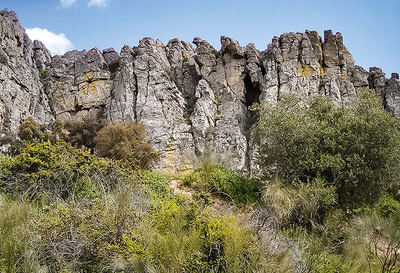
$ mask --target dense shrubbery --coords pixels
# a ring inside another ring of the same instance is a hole
[[[365,90],[359,93],[359,103],[353,107],[337,107],[327,98],[318,97],[304,103],[291,96],[285,97],[275,106],[265,105],[261,106],[261,115],[258,129],[261,145],[261,161],[266,177],[270,179],[276,176],[280,177],[286,184],[301,182],[308,183],[319,177],[323,178],[327,184],[335,186],[339,197],[339,205],[343,207],[355,207],[365,204],[373,204],[384,191],[399,181],[400,149],[399,125],[397,120],[389,113],[384,110],[373,92]]]
[[[86,147],[93,151],[94,151],[95,145],[94,139],[95,139],[97,132],[101,130],[106,124],[105,120],[100,117],[87,116],[83,121],[74,121],[66,122],[64,127],[68,131],[68,135],[67,139],[73,146],[80,147]]]
[[[93,193],[93,185],[97,184],[104,188],[109,188],[116,184],[119,178],[122,174],[118,164],[110,160],[102,158],[98,158],[85,151],[76,149],[66,143],[61,141],[53,144],[49,142],[31,143],[25,143],[19,150],[18,156],[10,157],[3,157],[0,161],[0,166],[2,173],[0,183],[0,187],[9,193],[28,196],[34,198],[38,198],[42,193],[49,196],[65,198],[69,196],[79,197],[83,191],[89,191]]]
[[[258,201],[262,187],[262,184],[260,180],[255,178],[246,178],[241,176],[219,164],[213,164],[205,162],[202,167],[197,169],[193,172],[185,177],[184,180],[185,184],[190,185],[196,189],[221,195],[224,199],[232,200],[239,204],[250,204]]]
[[[152,209],[147,219],[124,236],[121,242],[110,246],[123,260],[123,268],[128,271],[143,272],[149,270],[159,272],[251,272],[251,267],[259,268],[262,273],[262,255],[256,247],[256,238],[246,226],[241,227],[235,218],[217,217],[206,210],[193,204],[179,204],[173,200],[167,200]]]
[[[326,214],[333,209],[337,202],[337,196],[334,187],[325,185],[321,179],[317,179],[311,183],[300,183],[288,186],[284,186],[281,181],[277,180],[274,181],[266,187],[263,197],[267,205],[268,205],[272,208],[275,215],[280,223],[285,225],[294,223],[307,226],[314,226],[322,223]]]
[[[121,123],[119,124],[108,124],[98,132],[94,140],[96,153],[101,156],[121,161],[126,166],[133,169],[147,169],[151,167],[154,162],[158,159],[159,155],[153,149],[151,143],[147,140],[144,127],[143,125],[135,122],[126,125]]]
[[[372,93],[360,93],[360,104],[353,108],[336,107],[326,99],[316,98],[305,104],[286,97],[275,106],[263,106],[258,129],[261,143],[261,156],[266,180],[244,177],[222,165],[205,162],[202,167],[188,173],[173,176],[146,170],[157,157],[146,139],[143,126],[134,123],[127,125],[119,124],[88,128],[81,124],[68,125],[76,131],[68,135],[60,121],[48,126],[39,126],[31,118],[21,124],[18,141],[10,142],[13,149],[10,155],[0,154],[0,272],[244,272],[400,272],[400,203],[398,199],[398,123],[380,108]],[[168,180],[182,178],[185,186],[190,186],[192,195],[175,197]],[[223,205],[233,209],[224,210]]]

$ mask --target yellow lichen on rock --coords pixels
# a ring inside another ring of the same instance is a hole
[[[82,92],[85,96],[86,95],[90,92],[88,91],[96,91],[96,88],[97,80],[95,76],[94,72],[88,72],[84,74],[84,76],[85,84],[80,88],[81,94]]]
[[[300,75],[303,76],[307,77],[311,70],[311,69],[310,65],[306,65],[304,68],[300,62],[299,66],[300,64]]]

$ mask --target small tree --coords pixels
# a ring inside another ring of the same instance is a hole
[[[340,205],[344,207],[355,207],[362,204],[372,204],[384,190],[398,181],[400,158],[400,144],[399,123],[392,115],[384,110],[373,92],[369,90],[362,90],[359,95],[359,103],[351,107],[336,107],[327,97],[318,97],[305,102],[291,96],[284,96],[277,105],[271,105],[265,104],[261,106],[260,117],[257,130],[260,143],[261,165],[267,178],[271,179],[276,176],[282,178],[285,183],[291,183],[295,181],[310,182],[319,177],[323,178],[329,185],[336,186]]]
[[[159,158],[159,154],[153,150],[151,142],[148,141],[146,135],[144,125],[136,122],[128,124],[119,123],[115,124],[109,124],[100,130],[94,140],[96,153],[101,156],[119,160],[125,165],[134,169],[149,169],[154,162]]]
[[[39,124],[35,122],[33,118],[29,117],[20,124],[18,132],[18,137],[23,141],[31,142],[40,141],[44,139],[45,137],[44,133],[43,133]]]

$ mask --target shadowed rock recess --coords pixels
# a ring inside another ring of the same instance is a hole
[[[317,32],[307,30],[303,33],[286,33],[274,38],[265,51],[258,51],[252,43],[242,48],[237,41],[227,37],[221,37],[221,50],[216,50],[208,42],[197,37],[193,42],[195,49],[190,43],[176,39],[169,41],[167,45],[149,38],[142,39],[136,47],[124,46],[119,54],[113,49],[99,50],[95,48],[88,51],[70,51],[61,56],[53,56],[40,41],[31,41],[21,26],[15,12],[0,11],[0,130],[5,131],[15,131],[22,120],[32,116],[38,123],[48,123],[58,119],[63,121],[80,120],[87,116],[105,116],[113,122],[136,120],[144,124],[155,149],[161,153],[162,159],[158,167],[167,171],[175,171],[183,168],[190,159],[208,152],[215,154],[228,166],[235,169],[257,172],[256,145],[252,144],[252,129],[257,116],[247,108],[255,102],[266,101],[276,103],[282,93],[295,93],[305,97],[321,94],[331,97],[338,105],[354,101],[359,88],[366,87],[373,88],[382,99],[383,106],[400,118],[400,90],[398,73],[387,79],[381,69],[374,67],[367,72],[362,67],[355,65],[351,55],[344,45],[342,34],[325,31],[323,41]]]

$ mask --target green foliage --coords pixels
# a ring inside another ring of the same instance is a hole
[[[33,198],[43,194],[49,196],[65,198],[74,194],[79,198],[86,196],[92,198],[100,196],[101,192],[100,188],[107,189],[116,183],[121,175],[118,165],[110,160],[96,157],[85,151],[76,149],[64,142],[60,141],[53,144],[49,142],[42,142],[31,144],[25,143],[16,157],[7,157],[3,156],[5,160],[0,160],[2,172],[0,178],[0,188],[3,188],[6,192],[23,194]]]
[[[303,225],[310,226],[323,222],[325,214],[335,206],[337,199],[335,188],[331,186],[326,186],[322,179],[316,179],[311,183],[306,184],[302,183],[298,183],[288,186],[284,186],[280,180],[276,179],[271,183],[267,185],[263,194],[263,198],[267,204],[271,207],[278,221],[283,224],[296,223]]]
[[[100,117],[87,116],[89,117],[84,118],[83,121],[66,122],[65,125],[66,130],[68,130],[69,134],[67,139],[73,146],[82,147],[86,147],[93,151],[95,147],[95,143],[94,140],[96,135],[107,123]]]
[[[59,140],[65,140],[67,137],[67,132],[64,128],[64,124],[61,121],[57,120],[53,123],[49,125],[40,125],[33,120],[33,118],[29,117],[20,124],[18,131],[18,136],[22,142],[32,143],[44,141],[48,141],[55,142]]]
[[[229,200],[232,200],[239,204],[250,204],[258,201],[260,192],[262,187],[262,182],[258,179],[253,179],[240,176],[231,170],[230,170],[219,164],[213,164],[205,163],[202,167],[195,170],[195,171],[184,177],[184,183],[200,190],[216,193]]]
[[[164,198],[171,197],[172,195],[172,191],[169,186],[167,176],[164,174],[157,172],[145,170],[138,170],[135,174],[137,181],[144,186],[144,188],[148,190],[151,194],[157,197]]]
[[[383,195],[379,200],[377,204],[376,205],[377,212],[383,217],[387,218],[392,217],[398,220],[400,224],[400,202],[396,200],[389,195]]]
[[[96,153],[102,156],[121,161],[125,166],[134,169],[149,169],[155,161],[157,161],[159,157],[158,153],[154,152],[151,142],[147,141],[144,125],[135,122],[128,124],[124,124],[120,123],[116,124],[109,124],[100,130],[94,140],[95,143]]]
[[[26,141],[31,142],[43,140],[45,136],[40,127],[40,125],[35,122],[31,117],[30,117],[23,121],[19,127],[18,136],[22,141]]]
[[[368,90],[359,91],[359,103],[353,107],[337,107],[326,97],[314,98],[304,103],[292,96],[283,96],[276,106],[265,104],[261,106],[260,117],[257,130],[260,143],[261,165],[267,178],[272,179],[276,176],[282,178],[284,183],[292,183],[296,181],[309,182],[318,177],[325,179],[328,184],[336,186],[339,197],[339,205],[346,207],[356,207],[362,204],[373,204],[385,190],[398,181],[400,159],[399,154],[400,142],[398,121],[389,113],[384,110],[373,92]]]
[[[39,268],[37,258],[34,253],[31,252],[30,245],[32,239],[30,232],[32,222],[31,221],[31,209],[27,204],[20,202],[7,200],[4,196],[0,195],[0,272],[9,273],[20,272],[21,268],[25,272],[37,272]]]
[[[216,217],[209,212],[192,205],[179,204],[171,199],[162,202],[152,210],[146,221],[138,225],[130,232],[124,235],[121,243],[109,246],[120,255],[120,259],[124,260],[120,269],[138,271],[146,271],[153,270],[157,272],[252,272],[252,267],[257,268],[258,258],[255,246],[255,237],[247,227],[241,227],[235,217]]]
[[[64,125],[60,120],[56,120],[51,124],[46,124],[40,125],[32,118],[30,117],[25,120],[21,122],[16,135],[12,132],[6,132],[0,139],[0,145],[5,145],[7,153],[15,155],[19,153],[22,148],[27,144],[30,144],[44,142],[51,142],[53,143],[67,139],[68,132],[64,129]]]
[[[325,244],[324,240],[320,237],[312,233],[310,233],[306,230],[298,227],[294,227],[284,230],[284,233],[289,240],[293,253],[293,255],[297,261],[295,268],[300,272],[337,273],[347,273],[349,269],[349,264],[341,260],[340,256],[332,253],[330,246]]]

